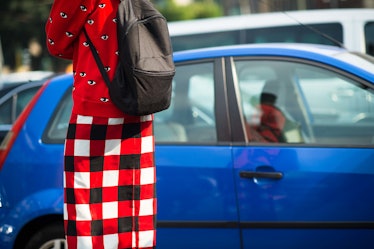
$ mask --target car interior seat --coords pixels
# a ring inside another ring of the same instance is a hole
[[[177,95],[174,99],[169,108],[161,113],[155,114],[154,125],[154,131],[155,137],[157,142],[184,142],[188,141],[188,139],[185,127],[186,123],[190,123],[193,115],[189,113],[186,109],[186,98],[182,95]]]
[[[154,132],[157,142],[185,142],[187,141],[187,137],[186,132],[183,126],[180,124],[173,122],[155,122],[154,128]]]

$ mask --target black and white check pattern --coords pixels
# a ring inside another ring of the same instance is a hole
[[[119,248],[123,249],[134,248],[154,249],[156,236],[155,227],[156,207],[154,153],[154,141],[152,123],[153,115],[138,117],[112,118],[85,116],[72,114],[65,144],[65,156],[64,187],[65,191],[64,212],[65,231],[69,249],[85,249],[89,248],[100,249]]]

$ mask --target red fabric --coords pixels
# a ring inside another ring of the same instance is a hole
[[[263,138],[270,142],[282,142],[282,131],[284,127],[286,120],[286,119],[281,111],[272,105],[262,104],[261,107],[262,114],[261,117],[260,125],[258,129],[258,131]]]
[[[257,131],[259,130],[258,126],[251,125],[248,123],[247,122],[245,127],[246,129],[247,138],[249,142],[269,142]]]
[[[74,102],[73,113],[84,115],[88,115],[106,117],[122,117],[124,115],[110,100],[107,88],[102,78],[90,49],[87,44],[85,36],[82,31],[84,27],[96,48],[104,65],[107,69],[110,79],[114,77],[115,70],[118,62],[118,50],[116,28],[116,13],[120,0],[55,0],[51,9],[49,18],[46,24],[47,46],[50,53],[55,56],[62,58],[73,60],[74,85],[73,96]]]
[[[125,118],[107,118],[77,115],[73,114],[71,118],[65,143],[64,196],[64,220],[66,237],[69,249],[112,249],[116,248],[127,249],[132,249],[136,248],[149,249],[155,248],[156,240],[156,222],[155,224],[157,202],[155,190],[156,174],[154,164],[154,149],[152,119],[151,115],[142,117]]]

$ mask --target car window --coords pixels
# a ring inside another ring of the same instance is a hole
[[[168,109],[155,115],[155,122],[154,122],[156,142],[174,142],[197,143],[213,143],[217,141],[215,116],[214,113],[214,75],[212,62],[199,63],[184,65],[177,65],[176,72],[173,82],[173,89],[171,105]]]
[[[40,87],[41,86],[39,86],[35,87],[29,88],[19,92],[16,96],[16,118],[17,118],[36,93]]]
[[[67,131],[73,103],[71,94],[71,90],[70,88],[61,100],[52,117],[48,126],[48,127],[43,135],[43,142],[48,143],[63,143],[66,137]]]
[[[3,102],[0,105],[0,124],[7,124],[11,125],[23,110],[28,103],[35,94],[39,88],[41,86],[38,86],[29,88],[20,91],[15,94],[12,95],[7,99]]]
[[[374,22],[369,22],[365,24],[364,29],[365,38],[366,48],[367,53],[371,55],[374,55]]]
[[[171,38],[173,49],[173,51],[178,51],[192,49],[208,47],[220,46],[229,45],[240,44],[244,42],[241,39],[243,31],[239,30],[234,30],[236,31],[231,31],[215,32],[199,34],[191,34],[179,36],[172,36]]]
[[[343,26],[339,23],[325,23],[323,24],[300,25],[296,25],[273,27],[264,28],[248,29],[246,32],[246,43],[258,43],[281,42],[287,42],[308,43],[319,44],[336,45],[331,41],[320,34],[326,34],[333,39],[342,43],[343,39]]]
[[[0,105],[0,124],[11,124],[12,122],[12,108],[13,98],[11,98],[7,100]]]
[[[313,144],[340,145],[372,145],[374,141],[374,93],[359,82],[329,69],[297,62],[277,61],[249,61],[239,60],[235,65],[240,91],[243,114],[246,120],[248,142],[267,142]]]
[[[155,114],[154,129],[156,142],[169,142],[173,143],[177,142],[194,143],[214,143],[217,141],[215,116],[214,113],[214,88],[213,63],[202,63],[198,64],[194,64],[177,66],[176,70],[176,74],[173,80],[173,88],[171,104],[167,110]],[[66,135],[69,118],[71,113],[72,106],[71,91],[67,92],[61,101],[53,116],[43,137],[43,141],[47,143],[62,143]]]
[[[280,42],[286,42],[309,43],[318,44],[337,45],[331,40],[333,39],[339,42],[343,42],[343,26],[339,23],[323,23],[325,24],[299,25],[295,25],[257,28],[233,30],[227,31],[219,31],[196,34],[191,34],[176,36],[172,36],[171,39],[174,51],[219,46],[239,44],[261,43]],[[327,34],[331,39],[325,37],[321,34]]]

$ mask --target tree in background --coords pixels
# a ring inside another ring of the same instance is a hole
[[[1,7],[0,14],[0,37],[2,45],[4,60],[9,70],[15,70],[19,69],[26,70],[39,70],[44,67],[42,58],[46,56],[45,48],[44,44],[45,40],[44,25],[49,12],[51,0],[0,0]]]
[[[45,43],[45,33],[44,28],[53,0],[0,0],[1,7],[0,12],[0,42],[3,51],[4,63],[12,71],[21,69],[36,70],[41,70],[64,71],[69,62],[52,57],[47,53]],[[304,9],[329,8],[348,8],[374,7],[374,0],[151,0],[165,16],[168,21],[184,20],[229,15],[276,11]],[[0,73],[3,71],[0,67]]]
[[[4,63],[9,71],[26,70],[41,70],[64,71],[69,62],[52,57],[47,53],[45,43],[45,33],[44,28],[53,0],[0,0],[1,9],[0,10],[0,37],[3,51]],[[186,5],[179,5],[174,3],[173,0],[167,0],[156,5],[169,21],[191,19],[216,16],[221,16],[223,12],[219,5],[212,0],[202,0],[190,3]],[[0,73],[5,70],[0,68]]]
[[[172,21],[187,20],[203,18],[223,16],[223,8],[216,2],[212,0],[198,1],[188,1],[184,2],[172,0],[167,0],[165,1],[156,2],[156,6],[160,11],[165,16],[168,21]]]

